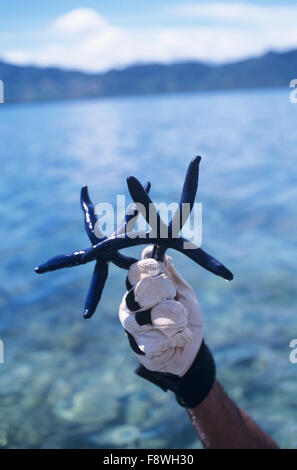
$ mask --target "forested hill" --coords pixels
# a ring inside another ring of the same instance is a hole
[[[112,96],[116,95],[165,93],[204,90],[265,87],[288,86],[291,79],[297,78],[297,49],[283,53],[270,52],[258,57],[221,65],[211,65],[200,62],[181,62],[168,65],[156,64],[134,65],[121,70],[113,70],[99,74],[90,74],[78,71],[68,71],[57,68],[45,68],[29,66],[21,66],[0,62],[0,78],[4,83],[4,94],[5,102],[22,102],[46,100],[71,99],[89,97]]]

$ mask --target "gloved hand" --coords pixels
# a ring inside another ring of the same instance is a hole
[[[215,379],[215,366],[211,353],[203,341],[202,318],[200,306],[194,291],[179,275],[172,264],[172,258],[166,255],[163,263],[150,258],[152,251],[152,247],[146,247],[142,253],[142,259],[130,267],[126,281],[128,292],[124,295],[119,310],[120,321],[127,334],[132,349],[136,353],[142,364],[136,371],[137,374],[160,386],[164,390],[172,390],[176,395],[178,402],[183,406],[190,408],[197,406],[207,395],[211,389]]]

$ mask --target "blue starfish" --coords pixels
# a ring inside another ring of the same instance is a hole
[[[86,298],[84,312],[84,318],[88,319],[94,314],[101,297],[108,274],[108,266],[109,260],[121,268],[128,269],[134,263],[138,261],[137,259],[123,255],[117,252],[114,252],[97,257],[97,258],[92,278]],[[81,189],[81,198],[80,196],[81,205],[84,216],[84,223],[86,232],[92,245],[96,245],[99,239],[103,241],[107,239],[96,226],[97,236],[95,232],[95,226],[97,221],[94,206],[89,196],[87,185]],[[35,273],[43,273],[60,269],[66,267],[71,267],[84,264],[82,258],[87,250],[81,250],[67,254],[59,255],[49,259],[43,264],[35,268]],[[114,237],[125,231],[128,225],[135,225],[138,215],[138,211],[133,204],[128,207],[123,222],[116,232],[110,236]],[[147,182],[144,187],[144,191],[149,192],[151,184]]]
[[[110,261],[122,268],[127,269],[138,260],[122,255],[119,250],[137,245],[150,244],[154,245],[152,256],[156,259],[162,261],[167,249],[171,248],[183,253],[205,269],[229,281],[233,280],[233,274],[221,263],[213,257],[184,238],[177,233],[175,227],[180,231],[190,214],[194,203],[198,185],[200,157],[195,157],[189,165],[185,180],[179,205],[168,226],[162,220],[148,194],[150,189],[150,182],[143,187],[136,178],[132,176],[127,179],[128,188],[135,205],[132,209],[127,210],[124,221],[120,228],[109,237],[104,237],[100,232],[98,237],[95,233],[95,225],[97,221],[93,205],[88,194],[87,186],[83,187],[81,191],[81,204],[84,215],[85,229],[92,244],[91,248],[73,252],[69,254],[60,255],[50,259],[35,269],[36,273],[42,273],[68,267],[84,264],[91,261],[96,260],[95,268],[87,295],[85,305],[84,317],[89,318],[93,315],[100,300],[108,274],[108,265]],[[140,212],[152,229],[144,232],[127,232],[127,228],[133,228]]]

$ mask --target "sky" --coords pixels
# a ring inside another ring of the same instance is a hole
[[[45,3],[38,0],[11,0],[0,4],[0,58],[8,62],[20,64],[34,64],[44,66],[57,66],[68,69],[76,69],[93,72],[103,72],[112,68],[120,68],[136,63],[148,63],[153,62],[170,63],[175,61],[196,60],[207,62],[228,62],[261,54],[270,50],[280,51],[297,48],[297,1],[276,1],[260,0],[256,1],[204,0],[85,0],[51,0]]]

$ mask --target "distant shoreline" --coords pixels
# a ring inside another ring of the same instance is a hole
[[[3,104],[10,108],[15,106],[40,105],[46,105],[64,103],[70,104],[73,103],[93,101],[106,101],[132,99],[152,98],[156,97],[162,98],[183,96],[195,94],[202,94],[200,95],[209,94],[224,93],[228,92],[232,93],[241,92],[252,92],[275,91],[280,90],[287,91],[288,87],[282,86],[266,87],[261,87],[238,88],[226,89],[220,89],[198,90],[190,91],[170,92],[143,94],[131,94],[96,96],[92,96],[77,98],[51,99],[47,99],[32,101],[16,101],[4,102],[0,107],[0,113],[3,108]],[[289,98],[289,91],[288,96]]]
[[[120,70],[111,70],[102,74],[90,74],[78,71],[68,71],[57,68],[45,68],[29,66],[21,66],[0,62],[0,78],[4,83],[4,100],[6,104],[41,102],[50,102],[64,100],[71,100],[153,95],[160,95],[201,91],[213,91],[288,87],[291,80],[297,77],[297,50],[281,53],[271,52],[258,57],[220,65],[211,65],[199,62],[185,62],[166,65],[158,64],[136,65]]]

